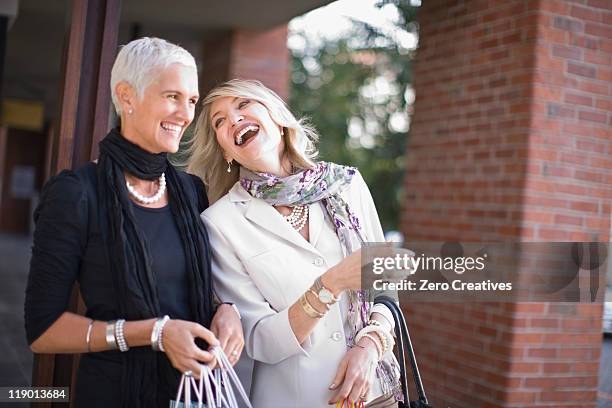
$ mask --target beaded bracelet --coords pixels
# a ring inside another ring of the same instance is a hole
[[[367,338],[371,340],[375,345],[377,352],[379,361],[382,358],[383,354],[382,346],[379,343],[372,335],[368,334],[363,334],[360,339],[363,338]]]
[[[386,337],[379,331],[373,331],[372,333],[376,335],[380,340],[382,346],[383,352],[384,353],[386,353],[389,349],[389,344]]]
[[[357,342],[361,337],[365,335],[373,332],[379,334],[379,337],[382,339],[384,335],[385,340],[381,340],[383,348],[383,354],[387,352],[391,348],[392,348],[394,344],[393,337],[388,333],[381,327],[370,325],[361,329],[358,333],[356,337]]]

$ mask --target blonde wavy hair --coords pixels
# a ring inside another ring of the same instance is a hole
[[[318,135],[314,128],[304,119],[296,119],[282,99],[274,92],[257,80],[232,79],[212,89],[202,101],[200,113],[197,120],[193,137],[187,143],[187,171],[200,177],[203,181],[207,188],[208,198],[211,204],[216,201],[227,193],[239,178],[239,172],[234,167],[229,174],[226,169],[228,165],[224,158],[223,151],[217,141],[211,120],[211,106],[213,102],[225,97],[235,97],[249,99],[260,103],[265,106],[274,122],[283,128],[284,149],[281,160],[285,159],[291,164],[293,172],[314,167],[314,160],[318,154],[315,144],[318,139]]]

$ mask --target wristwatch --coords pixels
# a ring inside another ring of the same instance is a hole
[[[315,294],[320,302],[326,305],[330,305],[335,303],[339,301],[339,297],[334,296],[333,292],[329,289],[324,286],[322,282],[321,277],[318,277],[315,281],[312,287]]]

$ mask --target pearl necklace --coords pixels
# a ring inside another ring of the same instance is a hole
[[[133,186],[126,179],[126,186],[130,194],[138,201],[145,204],[151,204],[159,201],[164,194],[166,189],[166,184],[165,173],[162,173],[159,179],[159,187],[157,192],[151,197],[147,197],[137,192]]]
[[[303,229],[308,219],[309,211],[309,206],[295,206],[292,211],[289,215],[283,217],[291,226],[299,232]]]

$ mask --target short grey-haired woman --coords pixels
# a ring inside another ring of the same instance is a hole
[[[393,345],[393,318],[385,306],[372,306],[360,289],[361,249],[363,242],[384,242],[383,233],[371,195],[362,177],[355,168],[315,160],[317,134],[313,129],[294,117],[279,96],[258,81],[235,79],[216,87],[204,98],[190,150],[191,156],[189,170],[204,179],[212,204],[202,215],[210,234],[213,253],[212,271],[216,289],[223,297],[236,303],[241,310],[246,354],[253,360],[251,398],[255,408],[285,408],[290,407],[319,408],[345,400],[380,407],[397,405],[397,366],[391,352]]]
[[[112,130],[101,142],[99,159],[73,171],[64,171],[45,184],[35,216],[36,225],[25,307],[26,333],[34,353],[82,353],[75,392],[76,407],[167,407],[176,390],[181,373],[190,370],[197,373],[203,363],[215,363],[207,347],[220,344],[233,361],[237,361],[244,343],[239,317],[232,305],[215,305],[213,300],[208,237],[199,215],[208,204],[202,183],[197,177],[175,170],[167,160],[167,153],[176,152],[185,130],[192,121],[198,96],[198,77],[194,58],[183,48],[157,38],[143,38],[131,42],[120,50],[112,70],[111,87],[113,102],[120,119],[120,127]],[[66,311],[74,282],[79,283],[86,310],[85,317]]]

